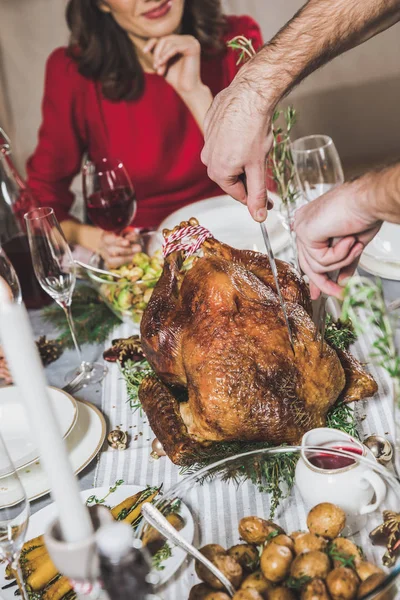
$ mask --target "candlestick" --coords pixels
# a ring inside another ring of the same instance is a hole
[[[6,285],[0,277],[0,335],[5,355],[14,380],[24,401],[40,456],[40,461],[50,482],[52,499],[56,502],[62,536],[66,542],[78,542],[94,533],[88,511],[81,498],[77,480],[73,472],[48,393],[44,372],[32,332],[27,311],[23,304],[18,305],[10,301]]]

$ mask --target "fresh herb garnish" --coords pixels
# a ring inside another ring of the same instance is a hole
[[[350,319],[344,320],[338,319],[336,322],[331,315],[327,313],[326,318],[325,341],[336,350],[347,350],[350,346],[358,338],[354,328],[353,324]]]
[[[339,551],[335,543],[329,545],[327,553],[329,557],[333,560],[339,561],[342,567],[355,569],[355,556],[351,555],[344,554]]]
[[[106,499],[113,493],[117,490],[117,488],[123,484],[125,480],[117,480],[114,485],[109,488],[109,490],[105,496],[101,499],[98,498],[94,495],[90,496],[86,501],[86,505],[89,506],[93,505],[104,504]]]
[[[304,575],[304,576],[297,578],[290,576],[284,583],[285,586],[290,589],[296,590],[300,590],[308,583],[312,580],[312,578],[308,576]]]
[[[161,571],[165,569],[165,565],[162,564],[164,561],[172,557],[172,552],[171,548],[168,543],[165,543],[163,547],[152,557],[152,565],[155,570]]]
[[[139,398],[139,389],[142,382],[149,375],[155,375],[153,370],[147,360],[144,360],[140,362],[134,362],[128,359],[123,366],[120,365],[121,372],[126,383],[127,395],[128,396],[127,401],[133,411],[141,410],[142,408]]]

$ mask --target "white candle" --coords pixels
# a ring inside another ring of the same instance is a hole
[[[27,311],[23,304],[18,305],[10,301],[6,285],[0,277],[0,332],[4,353],[15,383],[19,389],[27,410],[31,426],[40,455],[40,461],[48,477],[51,488],[51,494],[56,504],[62,536],[65,542],[76,542],[84,540],[92,534],[93,530],[88,510],[82,501],[77,480],[73,472],[59,426],[54,413],[48,392],[43,368],[32,332]]]

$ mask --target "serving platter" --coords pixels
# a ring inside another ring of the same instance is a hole
[[[85,502],[92,496],[102,499],[107,495],[105,504],[112,507],[118,504],[128,497],[133,495],[143,490],[143,486],[131,485],[121,485],[115,489],[115,491],[109,494],[109,487],[104,487],[92,488],[81,492],[81,497]],[[51,503],[31,516],[30,518],[25,541],[43,534],[50,524],[56,518],[57,514],[55,503]],[[162,570],[152,570],[158,579],[160,585],[164,584],[180,567],[186,557],[186,553],[182,550],[178,548],[172,548],[172,555],[162,563]],[[179,532],[190,544],[193,540],[194,534],[194,522],[191,513],[185,504],[182,504],[179,511],[185,523],[184,528]],[[15,600],[14,592],[16,588],[1,589],[1,596],[2,600]],[[0,586],[3,587],[9,583],[4,576],[4,566],[0,566]]]
[[[39,455],[34,438],[31,433],[28,415],[21,396],[17,387],[12,385],[0,388],[0,431],[14,465],[17,470],[25,467],[36,461]],[[54,387],[49,387],[50,400],[63,437],[68,436],[76,423],[78,415],[78,409],[75,399],[64,391]],[[4,476],[10,472],[8,460],[3,455],[0,459],[0,475]]]
[[[75,473],[78,474],[96,457],[102,446],[106,435],[106,423],[103,415],[97,407],[90,403],[82,400],[77,400],[78,415],[76,424],[72,431],[66,440],[66,445],[71,464]],[[21,482],[30,501],[34,500],[43,496],[50,492],[50,486],[47,478],[41,466],[39,460],[18,472]]]
[[[211,231],[214,237],[218,240],[239,249],[246,249],[262,251],[265,247],[259,225],[251,217],[246,207],[227,195],[204,200],[190,204],[176,211],[170,215],[159,225],[160,232],[165,228],[172,229],[181,222],[193,217],[197,218],[200,224]],[[281,251],[290,244],[290,235],[283,225],[280,213],[281,202],[279,196],[269,191],[269,196],[274,202],[274,208],[269,211],[266,223],[274,253]]]

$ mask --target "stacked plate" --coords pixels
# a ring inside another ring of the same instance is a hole
[[[379,232],[372,241],[366,248],[363,253],[360,260],[360,267],[371,274],[379,276],[385,279],[400,280],[400,225],[388,223],[384,223]]]
[[[30,430],[28,419],[19,391],[16,386],[0,387],[0,431],[27,495],[30,500],[38,498],[48,493],[50,487],[46,476],[40,464],[38,451]],[[78,401],[62,390],[50,386],[49,391],[51,400],[61,432],[66,441],[67,448],[72,466],[76,474],[83,470],[95,457],[99,451],[104,441],[106,430],[106,426],[104,418],[100,411],[92,404],[82,401]],[[0,456],[0,477],[7,475],[7,462]]]

